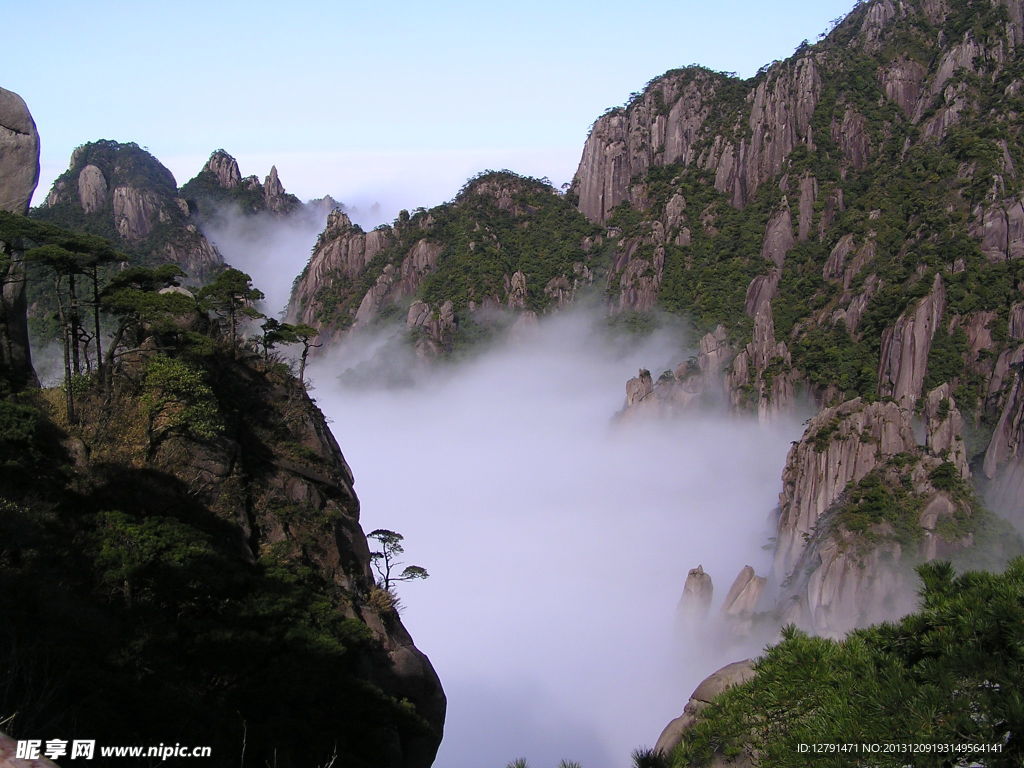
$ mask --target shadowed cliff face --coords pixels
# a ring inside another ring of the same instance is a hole
[[[26,214],[39,177],[39,137],[32,117],[24,101],[16,94],[0,87],[0,210],[21,214]],[[0,378],[17,389],[26,384],[36,383],[36,377],[32,367],[28,336],[25,270],[19,243],[0,243]]]
[[[77,423],[65,424],[57,408],[51,427],[40,415],[32,449],[49,457],[45,471],[24,472],[15,482],[4,474],[3,542],[0,546],[0,612],[11,619],[0,641],[0,658],[11,672],[0,687],[0,710],[19,713],[8,729],[20,738],[93,738],[104,743],[196,743],[212,745],[217,755],[234,755],[245,736],[249,758],[296,767],[327,762],[333,752],[348,765],[428,768],[444,731],[445,695],[430,663],[414,644],[395,609],[376,590],[350,469],[321,413],[281,364],[268,366],[252,354],[191,356],[150,339],[143,349],[123,359],[109,396],[89,388],[79,394]],[[47,662],[49,696],[40,696],[32,670]],[[38,548],[51,553],[42,561],[33,555]],[[56,392],[40,393],[40,408]]]

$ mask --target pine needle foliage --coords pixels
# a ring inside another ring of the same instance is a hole
[[[970,572],[957,576],[948,562],[920,565],[922,609],[898,621],[855,631],[842,640],[812,637],[792,627],[785,628],[782,641],[769,649],[757,663],[755,678],[728,691],[711,704],[674,755],[673,766],[705,766],[718,756],[755,758],[758,765],[780,768],[803,768],[812,757],[815,766],[941,766],[978,763],[988,766],[1020,766],[1024,760],[1024,567],[1024,558],[1017,558],[1003,574]],[[963,745],[960,751],[891,752],[869,753],[860,748],[855,752],[807,755],[799,745],[822,744]]]

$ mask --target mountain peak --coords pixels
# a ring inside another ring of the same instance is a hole
[[[216,179],[218,184],[225,189],[233,189],[239,186],[242,180],[237,161],[223,149],[218,149],[212,153],[203,170],[212,174]]]

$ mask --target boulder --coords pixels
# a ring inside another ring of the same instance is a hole
[[[16,94],[0,87],[0,209],[21,214],[26,214],[39,177],[39,137],[35,124],[24,100]]]
[[[16,94],[0,87],[0,210],[23,215],[27,213],[39,176],[39,137],[33,120],[24,101]],[[20,250],[14,248],[11,252],[11,260],[3,276],[0,298],[0,376],[6,376],[15,388],[38,383],[32,365],[28,334],[27,307],[25,292],[25,269]]]
[[[688,730],[698,721],[701,711],[715,698],[730,688],[750,680],[754,675],[754,665],[752,660],[748,659],[729,664],[721,668],[702,681],[692,693],[683,710],[682,714],[667,725],[656,742],[655,751],[668,755],[679,745]],[[735,763],[737,768],[741,768],[742,763]]]

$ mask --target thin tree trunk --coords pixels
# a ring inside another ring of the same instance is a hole
[[[113,371],[114,361],[116,351],[122,340],[127,329],[126,324],[120,324],[111,343],[107,351],[107,357],[102,366],[100,375],[102,384],[105,394],[109,396],[112,390]]]
[[[94,327],[97,369],[99,379],[102,384],[104,376],[100,322],[100,306],[98,284],[98,266],[94,265],[92,270]]]
[[[79,325],[80,327],[78,300],[76,293],[75,274],[68,274],[69,290],[69,320],[70,326],[69,331],[71,342],[72,361],[74,373],[79,375],[81,368],[79,346]]]
[[[58,316],[60,320],[65,374],[64,381],[66,409],[69,425],[75,421],[74,403],[72,389],[72,369],[70,349],[71,344],[70,333],[67,317],[61,295],[59,275],[54,274],[55,293],[58,307]]]

